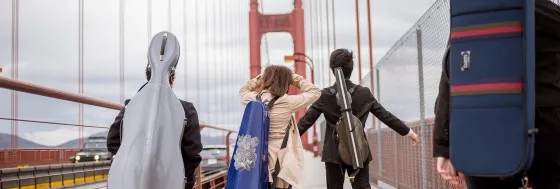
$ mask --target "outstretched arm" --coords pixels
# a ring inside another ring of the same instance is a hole
[[[366,102],[370,104],[370,112],[378,118],[379,120],[402,136],[408,136],[412,134],[413,132],[406,124],[394,115],[388,111],[376,100],[368,89],[367,98],[366,96],[367,100]]]
[[[197,112],[192,103],[181,101],[186,114],[186,122],[181,143],[182,153],[185,170],[185,176],[187,180],[186,188],[193,188],[195,181],[195,176],[194,174],[196,169],[200,163],[202,159],[200,153],[203,147],[201,143],[200,126]]]
[[[124,106],[120,111],[118,115],[116,117],[113,123],[112,123],[108,132],[107,141],[107,145],[108,151],[112,153],[112,155],[116,155],[117,152],[121,144],[121,123],[122,123],[125,111],[125,110]],[[130,99],[125,101],[125,106],[129,103]]]
[[[322,109],[323,105],[320,97],[319,100],[315,101],[307,111],[305,115],[299,120],[298,125],[298,129],[301,137],[316,121],[322,113]]]

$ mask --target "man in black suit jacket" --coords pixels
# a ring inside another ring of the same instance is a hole
[[[195,171],[202,159],[199,153],[202,151],[201,137],[198,116],[197,112],[192,103],[186,101],[180,100],[181,103],[185,112],[186,122],[183,132],[181,144],[181,152],[183,160],[186,180],[185,189],[193,188],[195,183]],[[127,99],[125,102],[125,106],[119,113],[115,119],[114,123],[110,127],[107,138],[107,146],[109,151],[114,155],[116,154],[121,144],[121,134],[122,130],[121,126],[126,106],[131,99]],[[174,72],[171,72],[169,81],[172,88],[175,77]],[[146,71],[146,76],[149,81],[150,75],[150,70],[147,66]],[[147,83],[138,90],[140,91]]]
[[[353,169],[351,165],[347,165],[342,162],[338,151],[338,143],[334,135],[335,125],[341,116],[340,108],[337,104],[337,97],[329,90],[335,88],[334,84],[333,86],[323,89],[321,96],[308,110],[305,115],[301,118],[298,124],[300,135],[303,135],[315,122],[322,113],[327,121],[327,126],[324,138],[324,143],[322,155],[322,161],[325,162],[327,181],[327,189],[342,189],[344,181],[344,171]],[[346,49],[338,49],[332,52],[330,59],[330,69],[341,67],[346,80],[346,85],[349,90],[353,88],[352,97],[352,112],[364,125],[370,112],[392,129],[401,135],[410,137],[415,145],[419,140],[417,134],[402,121],[386,110],[373,96],[368,88],[352,83],[349,79],[353,70],[353,54]],[[369,168],[367,165],[371,159],[371,153],[364,163],[364,167],[356,176],[352,185],[353,189],[370,189],[369,176]]]

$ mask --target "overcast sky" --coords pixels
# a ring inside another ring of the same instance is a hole
[[[171,0],[171,22],[169,22],[168,0],[152,0],[151,34],[168,29],[180,38],[181,49],[186,48],[186,54],[182,51],[174,90],[178,97],[194,103],[202,121],[210,124],[237,129],[244,109],[238,98],[238,89],[249,77],[248,22],[249,0],[209,0],[191,1]],[[78,73],[79,11],[78,0],[20,0],[19,5],[19,30],[18,79],[71,92],[78,93]],[[116,102],[120,101],[119,82],[119,0],[84,0],[84,94]],[[380,66],[381,100],[388,110],[405,120],[419,119],[416,39],[404,39],[403,47],[396,51]],[[373,56],[376,63],[408,31],[435,0],[372,0]],[[124,46],[125,72],[125,98],[131,98],[145,81],[144,72],[148,39],[146,0],[125,0]],[[328,47],[326,30],[320,31],[319,26],[326,28],[325,1],[305,0],[306,52],[315,62],[315,79],[318,86],[325,87],[331,84],[334,80],[329,81],[328,56],[333,49],[332,31]],[[19,93],[18,118],[69,123],[78,123],[78,104],[23,93]],[[336,48],[349,48],[357,53],[355,2],[347,0],[335,0]],[[23,138],[46,145],[57,145],[79,136],[76,127],[58,126],[19,122],[18,134]],[[4,70],[1,76],[11,77],[12,0],[0,0],[0,66]],[[294,53],[291,36],[285,33],[266,34],[262,46],[262,63],[293,65],[284,63],[283,56]],[[108,127],[116,116],[117,111],[85,105],[83,124]],[[362,68],[363,78],[369,71],[366,0],[359,0]],[[439,74],[439,60],[425,58],[425,73],[426,87],[434,87]],[[293,1],[264,0],[264,13],[288,13],[293,7]],[[0,88],[0,117],[11,117],[11,92]],[[432,115],[434,91],[429,89],[426,99],[427,116]],[[444,45],[425,46],[424,53],[436,57]],[[10,121],[0,121],[0,133],[10,133]],[[86,128],[84,132],[86,136],[104,130]],[[357,65],[351,80],[358,82]],[[207,129],[204,134],[222,134]],[[185,20],[183,2],[187,3]],[[426,28],[428,30],[442,26],[434,25]],[[329,1],[329,15],[333,16],[331,10]],[[447,23],[446,18],[442,18],[441,23]],[[333,25],[331,17],[329,25]]]

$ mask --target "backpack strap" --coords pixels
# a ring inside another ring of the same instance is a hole
[[[280,170],[280,165],[279,158],[278,156],[276,162],[275,166],[273,174],[272,172],[273,181],[272,186],[271,185],[270,189],[276,189],[276,185],[278,180],[278,174]],[[285,132],[286,133],[283,139],[280,149],[282,149],[286,148],[290,132],[290,129],[292,125],[292,120],[290,120]]]
[[[278,174],[280,169],[280,165],[278,157],[276,163],[274,170],[273,174],[272,172],[273,181],[272,185],[270,189],[276,189],[277,180],[278,178]],[[286,129],[286,133],[283,139],[283,141],[280,149],[284,149],[287,145],[288,140],[289,136],[289,131],[292,125],[292,121],[291,119]],[[269,101],[267,105],[269,109],[269,111],[274,107],[275,103],[279,98],[280,97],[275,97],[270,101]],[[258,94],[257,99],[257,100],[261,101],[261,98]]]
[[[352,94],[354,92],[358,85],[355,85],[349,89],[348,90],[349,93]]]
[[[337,92],[335,88],[334,87],[330,87],[326,89],[330,90],[328,91],[330,92],[335,95],[336,95]]]
[[[274,107],[275,103],[279,98],[280,97],[275,97],[270,101],[269,102],[267,105],[269,109],[269,111]],[[256,96],[259,98],[260,100],[260,96]]]
[[[330,93],[331,91],[331,93],[336,95],[337,92],[335,87],[329,87],[326,89],[328,89]],[[348,89],[348,91],[351,95],[353,93],[358,86],[359,85],[354,85],[354,86]]]

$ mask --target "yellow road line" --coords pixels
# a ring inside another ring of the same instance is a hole
[[[57,187],[65,185],[73,184],[77,184],[84,183],[88,181],[94,181],[105,180],[108,178],[108,174],[101,174],[103,175],[98,175],[83,177],[79,177],[72,179],[68,179],[55,181],[48,183],[37,183],[34,185],[29,185],[17,187],[12,187],[7,189],[44,189],[52,187]]]

